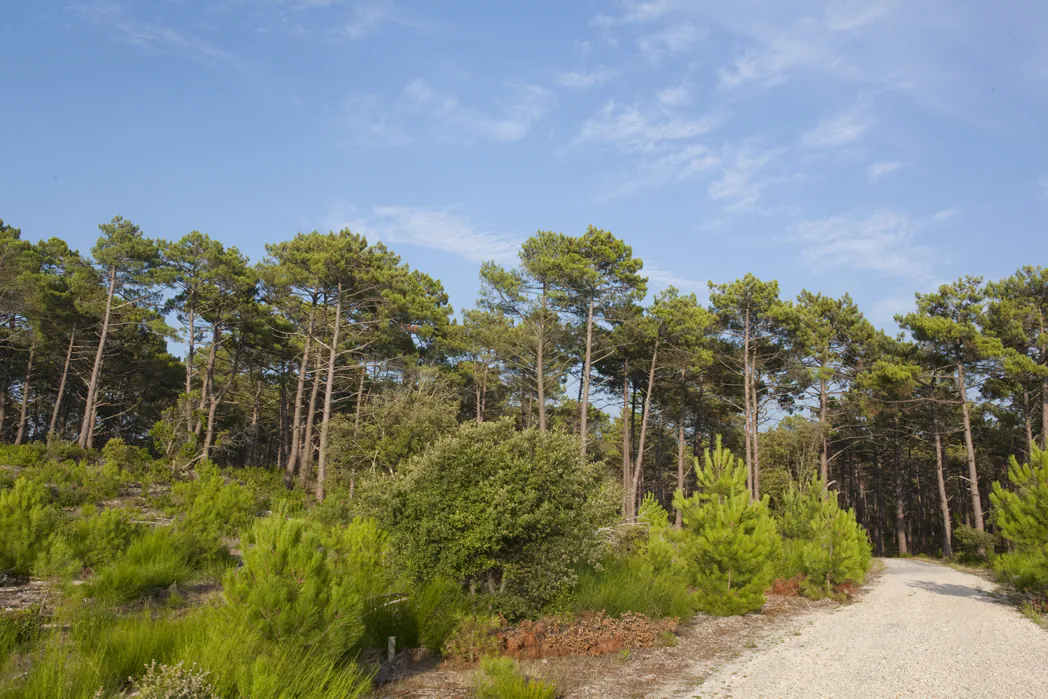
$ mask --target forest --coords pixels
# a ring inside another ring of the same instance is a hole
[[[440,281],[405,265],[392,249],[349,231],[303,233],[267,247],[260,261],[197,230],[176,241],[152,239],[126,218],[101,223],[97,243],[84,255],[56,237],[32,243],[0,220],[0,570],[5,586],[37,585],[47,596],[0,617],[0,696],[359,697],[381,681],[387,657],[419,647],[438,657],[477,663],[476,696],[555,697],[555,688],[520,673],[510,657],[513,626],[552,615],[568,618],[595,612],[658,626],[660,619],[757,612],[770,586],[791,580],[808,597],[844,598],[864,582],[872,557],[921,556],[986,564],[1043,613],[1048,603],[1048,269],[1029,265],[996,282],[969,276],[916,296],[913,311],[896,317],[899,332],[876,328],[851,299],[808,291],[783,299],[777,282],[752,276],[709,285],[708,302],[672,287],[656,291],[627,243],[594,226],[577,235],[540,231],[522,243],[515,267],[483,263],[475,306],[453,310]]]

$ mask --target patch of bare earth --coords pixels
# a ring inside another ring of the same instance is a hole
[[[561,655],[555,650],[550,657],[534,658],[537,652],[516,652],[523,673],[554,683],[560,697],[584,698],[673,696],[685,688],[693,688],[718,667],[749,649],[756,649],[775,642],[784,635],[804,625],[808,616],[818,611],[836,607],[840,604],[831,600],[812,601],[801,597],[769,594],[762,612],[736,617],[713,617],[701,614],[677,626],[677,637],[659,634],[658,642],[647,648],[637,648],[622,636],[612,652],[590,655],[596,648],[582,642],[579,655]],[[377,699],[411,699],[464,698],[473,696],[472,683],[476,665],[441,663],[428,659],[415,663],[406,653],[387,676],[391,680],[373,689],[371,696]],[[524,633],[536,635],[534,623]],[[553,648],[562,649],[563,644],[554,644]],[[577,637],[579,632],[568,632]]]

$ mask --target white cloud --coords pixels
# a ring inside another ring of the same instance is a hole
[[[656,96],[660,104],[665,107],[677,107],[689,105],[692,101],[692,97],[690,89],[682,85],[672,86],[656,92]]]
[[[506,142],[521,140],[529,134],[533,125],[547,114],[556,102],[553,94],[547,89],[532,85],[524,85],[513,88],[512,96],[501,105],[501,109],[495,113],[462,104],[456,97],[439,95],[426,81],[417,80],[410,83],[404,90],[404,98],[418,110],[430,116],[444,136],[455,140],[472,141],[478,138]]]
[[[862,100],[820,121],[815,127],[804,134],[801,142],[806,146],[814,148],[835,148],[849,145],[862,140],[873,125],[873,119],[869,112],[867,100]]]
[[[639,39],[637,44],[642,53],[653,59],[657,59],[665,54],[682,52],[691,49],[707,35],[707,31],[691,23],[685,22],[645,36]]]
[[[649,151],[676,142],[689,140],[708,133],[721,123],[722,119],[719,115],[710,115],[697,118],[688,116],[672,110],[655,108],[640,103],[624,106],[612,101],[607,103],[595,116],[584,122],[574,143],[613,144],[625,151]]]
[[[342,33],[351,40],[361,40],[374,32],[385,22],[392,19],[389,3],[380,1],[358,2],[353,9],[353,18],[342,28]]]
[[[789,240],[802,244],[802,258],[815,270],[823,270],[829,267],[874,271],[885,275],[927,281],[933,274],[932,260],[936,258],[936,249],[918,242],[918,235],[929,227],[943,222],[957,215],[957,209],[947,209],[926,217],[916,217],[906,212],[886,210],[866,216],[843,215],[817,220],[803,220],[794,225],[794,234]]]
[[[751,210],[757,204],[770,184],[781,181],[780,177],[769,176],[765,171],[768,165],[785,153],[783,148],[758,150],[749,142],[736,147],[725,147],[723,151],[719,176],[710,183],[707,191],[711,200],[724,202],[727,209],[733,211]]]
[[[650,286],[662,289],[672,286],[684,292],[704,292],[707,288],[706,282],[685,278],[667,270],[656,264],[646,263],[641,273],[648,278]]]
[[[601,86],[606,84],[618,77],[619,72],[617,71],[601,68],[593,71],[580,70],[564,72],[558,75],[555,80],[556,84],[562,87],[582,90]]]
[[[392,245],[409,245],[435,250],[460,257],[472,262],[492,260],[502,263],[513,263],[519,248],[519,241],[511,237],[479,230],[468,217],[447,208],[396,206],[376,206],[369,215],[360,216],[354,206],[342,204],[335,207],[325,220],[325,225],[333,231],[346,227],[356,232]]]
[[[879,179],[904,167],[906,163],[899,161],[879,161],[871,164],[868,169],[869,180],[874,181]]]

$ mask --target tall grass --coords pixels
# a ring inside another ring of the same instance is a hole
[[[195,573],[188,554],[178,534],[168,528],[158,528],[149,531],[136,540],[108,566],[101,569],[87,587],[87,594],[106,604],[120,604],[134,599],[151,590],[166,588],[175,583],[183,583],[191,579]]]
[[[606,559],[599,569],[586,569],[580,574],[575,596],[575,610],[579,612],[603,610],[612,617],[628,612],[639,613],[655,618],[689,616],[697,610],[694,596],[689,590],[686,579],[678,572],[669,569],[657,571],[645,557],[635,555],[627,557]]]
[[[476,696],[480,699],[554,699],[556,695],[554,686],[539,679],[525,677],[520,674],[514,661],[504,657],[489,657],[483,659],[475,679]]]

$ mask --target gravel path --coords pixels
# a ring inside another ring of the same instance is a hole
[[[767,648],[749,652],[713,674],[686,695],[703,699],[726,698],[904,697],[939,698],[983,697],[1048,698],[1048,634],[1012,607],[997,600],[991,593],[995,585],[980,578],[942,566],[913,560],[888,559],[885,572],[860,602],[818,615],[801,628]]]

